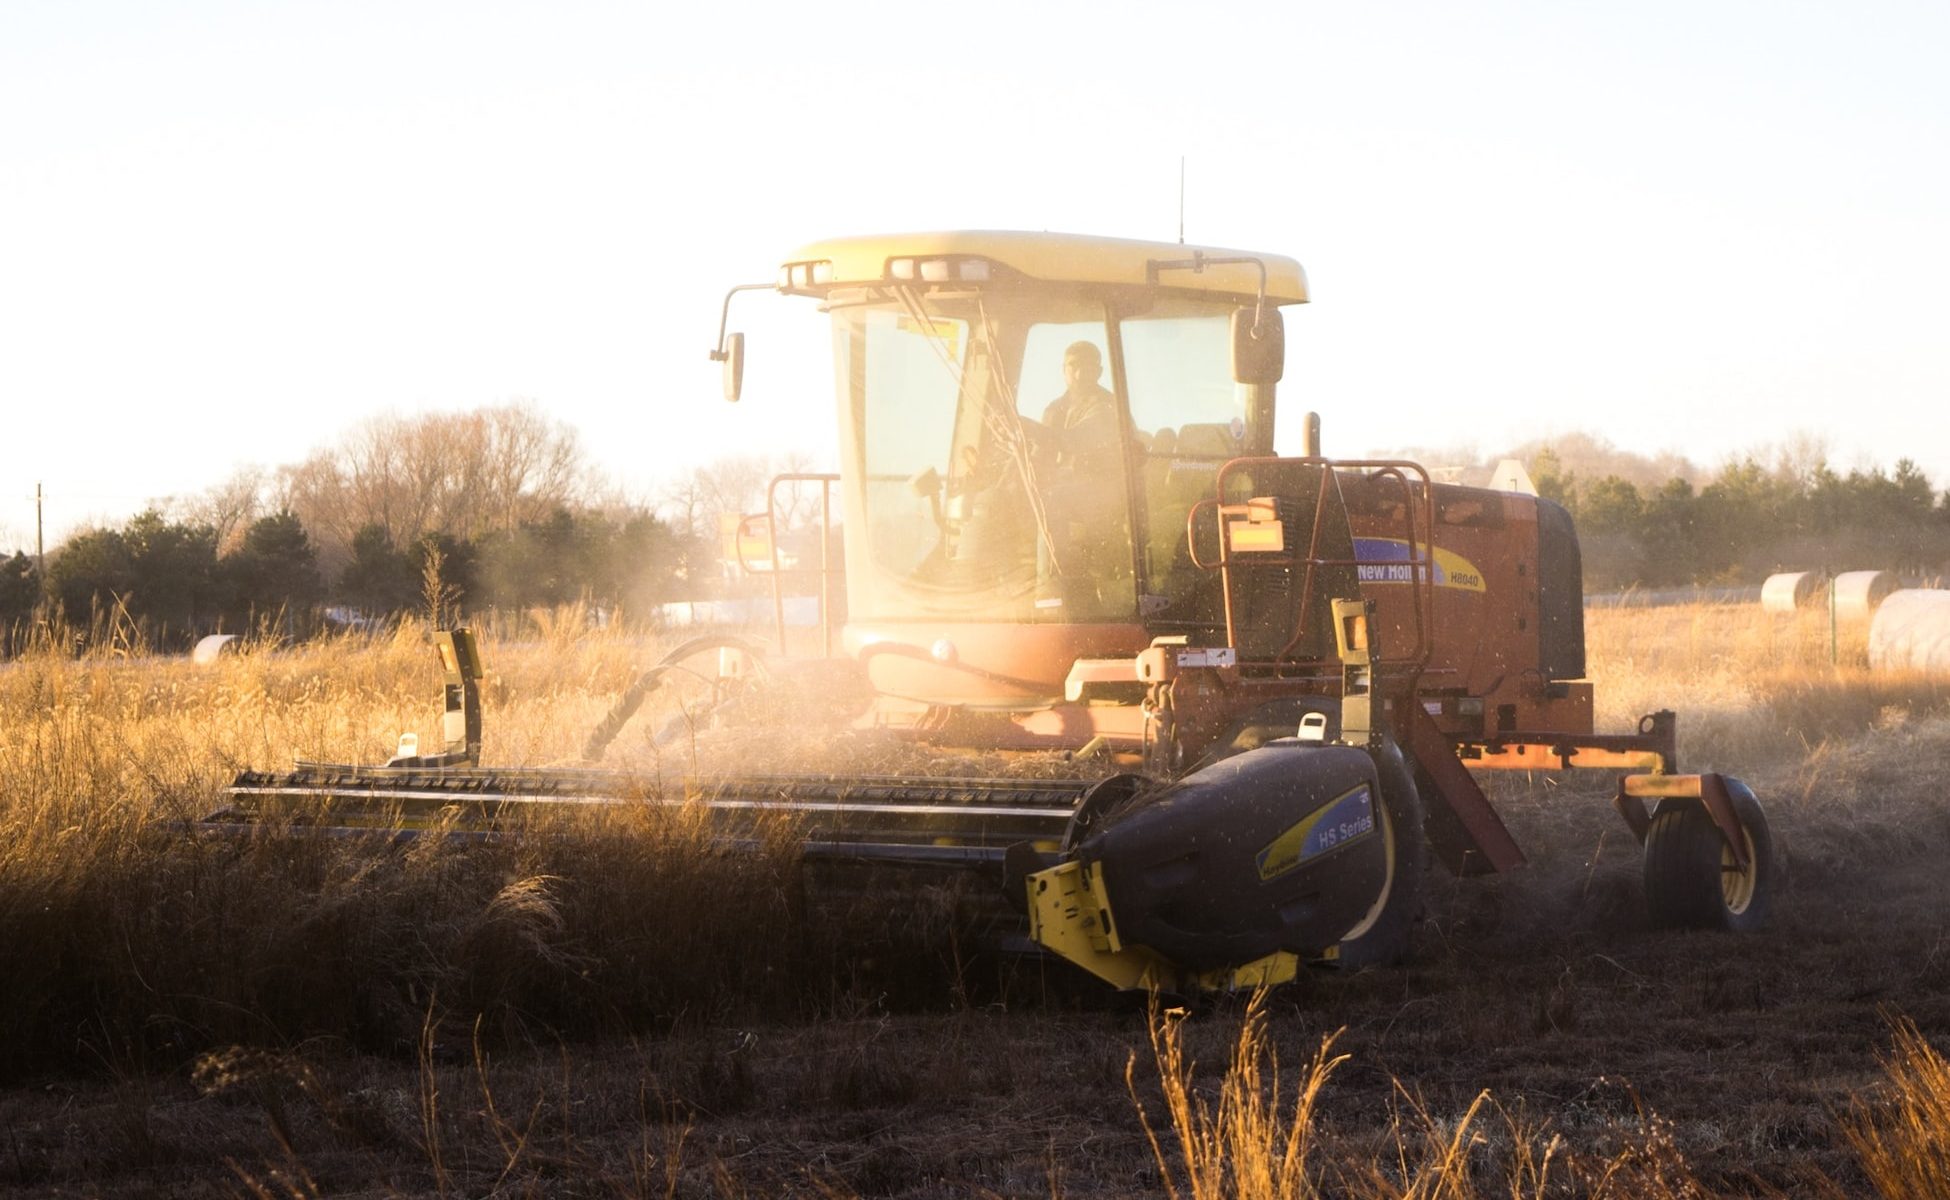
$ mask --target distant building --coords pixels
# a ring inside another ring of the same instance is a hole
[[[1521,461],[1513,458],[1506,458],[1497,463],[1486,486],[1493,490],[1507,491],[1533,496],[1538,494],[1536,486]]]

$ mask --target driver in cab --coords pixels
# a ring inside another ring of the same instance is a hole
[[[1045,484],[1057,545],[1055,569],[1089,591],[1130,573],[1126,503],[1123,488],[1125,442],[1121,415],[1114,395],[1102,386],[1103,354],[1091,341],[1076,341],[1066,348],[1063,360],[1064,392],[1045,408],[1042,420],[1046,460],[1054,466],[1054,473]]]
[[[1063,361],[1065,391],[1048,405],[1041,420],[1053,443],[1056,466],[1061,469],[1091,471],[1101,467],[1114,467],[1121,450],[1120,421],[1114,396],[1100,384],[1104,366],[1098,346],[1088,341],[1077,341],[1066,348]]]

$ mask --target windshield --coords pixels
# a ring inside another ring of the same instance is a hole
[[[1119,298],[1050,287],[1022,287],[944,294],[896,288],[850,304],[834,297],[836,350],[849,470],[849,594],[853,613],[869,618],[1077,622],[1129,621],[1167,609],[1191,592],[1183,543],[1186,509],[1210,493],[1215,467],[1249,445],[1248,413],[1228,368],[1228,308],[1206,302]]]

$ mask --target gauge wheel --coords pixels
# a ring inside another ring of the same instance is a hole
[[[1750,788],[1730,776],[1725,783],[1740,830],[1747,863],[1743,868],[1703,804],[1695,799],[1665,799],[1656,808],[1645,840],[1644,881],[1648,913],[1656,928],[1699,928],[1751,933],[1765,926],[1779,882],[1780,867],[1764,811]]]

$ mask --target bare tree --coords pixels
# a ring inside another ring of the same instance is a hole
[[[665,487],[660,506],[679,529],[688,535],[715,537],[723,520],[765,511],[768,484],[778,475],[805,472],[810,469],[805,455],[791,453],[778,456],[729,456],[692,469]],[[798,530],[817,518],[818,496],[816,488],[780,488],[778,517],[782,530]]]
[[[555,507],[585,496],[586,473],[577,441],[566,425],[546,419],[530,404],[517,404],[468,413],[445,430],[420,429],[422,437],[431,432],[457,445],[427,448],[456,469],[444,480],[442,517],[453,533],[465,537],[486,529],[509,528],[540,517]]]
[[[265,500],[272,481],[263,467],[255,465],[247,465],[236,470],[228,479],[195,496],[173,501],[166,508],[171,516],[192,525],[206,525],[215,530],[219,555],[228,555],[239,548],[246,532],[255,520],[267,512]]]
[[[709,569],[731,579],[743,578],[731,555],[729,534],[739,518],[766,510],[768,486],[777,475],[807,472],[809,460],[797,453],[777,456],[730,456],[694,468],[665,485],[658,507],[664,519],[693,550],[692,571]],[[778,508],[775,512],[780,551],[790,556],[809,556],[804,561],[818,562],[819,490],[816,486],[782,487],[776,493]]]
[[[1807,488],[1812,486],[1820,470],[1828,465],[1830,454],[1830,440],[1825,434],[1804,430],[1792,433],[1773,449],[1772,467],[1775,478],[1799,488]]]
[[[330,551],[343,550],[360,528],[377,524],[397,546],[408,544],[429,532],[439,532],[465,539],[539,519],[557,507],[576,504],[588,491],[588,472],[574,431],[564,423],[547,418],[529,401],[462,413],[378,417],[355,428],[342,441],[280,472],[280,499]]]

